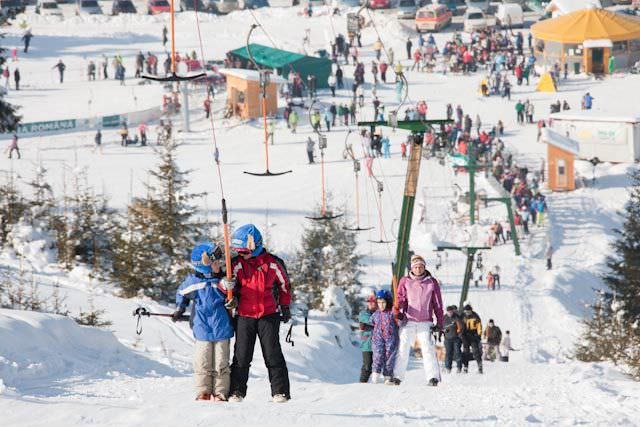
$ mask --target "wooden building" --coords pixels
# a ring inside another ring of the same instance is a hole
[[[263,114],[262,107],[262,93],[260,85],[260,76],[259,71],[243,69],[221,69],[220,73],[226,76],[227,100],[227,108],[233,112],[233,116],[245,119],[261,118]],[[287,83],[283,78],[271,74],[267,85],[266,96],[266,113],[268,117],[276,114],[278,109],[278,85]]]
[[[574,162],[579,153],[579,146],[578,142],[562,135],[550,128],[544,128],[542,130],[541,141],[547,144],[547,162],[548,168],[547,185],[550,190],[555,191],[572,191],[575,189],[574,168]]]

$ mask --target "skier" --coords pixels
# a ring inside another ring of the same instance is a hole
[[[16,92],[20,90],[20,83],[21,77],[19,69],[16,67],[14,71],[14,78]]]
[[[378,309],[371,316],[370,321],[373,326],[372,340],[373,346],[373,350],[372,383],[377,383],[381,373],[384,377],[384,383],[387,385],[399,385],[401,382],[394,377],[394,369],[398,348],[398,326],[394,318],[392,307],[392,297],[389,291],[381,290],[376,293],[376,301]]]
[[[100,64],[102,68],[103,78],[104,80],[108,79],[108,62],[109,64],[108,58],[107,56],[103,54],[101,63]]]
[[[587,92],[583,97],[582,102],[583,110],[591,110],[594,98],[591,96],[589,92]]]
[[[9,160],[10,158],[11,160],[13,151],[17,152],[18,159],[21,159],[21,156],[20,151],[18,145],[18,138],[17,134],[14,133],[11,144],[9,147]]]
[[[478,365],[478,371],[481,375],[483,373],[482,360],[482,354],[481,339],[482,329],[481,320],[477,313],[474,312],[471,305],[467,304],[464,308],[463,315],[464,329],[462,337],[463,349],[463,354],[462,358],[463,364],[463,369],[464,373],[468,373],[468,365],[472,354]]]
[[[372,344],[372,336],[373,326],[370,321],[371,316],[376,310],[376,300],[375,295],[371,295],[367,300],[367,308],[359,313],[360,343],[360,348],[362,352],[363,363],[361,368],[360,381],[362,383],[366,383],[368,382],[372,372],[373,355]]]
[[[193,366],[197,395],[196,400],[227,401],[230,384],[230,370],[229,366],[230,348],[230,340],[234,334],[231,319],[225,307],[233,304],[225,303],[225,296],[219,280],[222,276],[223,252],[221,248],[213,243],[208,242],[195,245],[191,253],[191,262],[194,272],[188,275],[179,287],[176,296],[176,310],[171,317],[174,322],[178,320],[192,301],[191,324],[195,340]]]
[[[239,255],[231,262],[235,279],[231,281],[223,280],[223,285],[227,291],[233,289],[235,295],[238,299],[236,336],[231,374],[231,394],[230,401],[239,402],[246,396],[247,384],[256,338],[259,338],[265,363],[271,384],[271,395],[275,403],[284,403],[291,399],[287,365],[280,346],[279,333],[280,321],[287,323],[291,317],[289,306],[291,299],[291,291],[287,272],[282,260],[271,254],[263,247],[261,232],[252,224],[247,224],[237,229],[233,234],[230,247]]]
[[[276,128],[275,124],[275,120],[270,120],[267,129],[267,138],[271,143],[271,145],[274,145],[275,130]]]
[[[451,372],[453,360],[455,360],[457,368],[457,373],[460,373],[462,369],[462,362],[461,347],[462,343],[461,339],[464,329],[462,319],[458,313],[456,305],[447,306],[447,312],[444,317],[444,325],[443,327],[445,348],[446,352],[445,361],[445,369],[447,373]]]
[[[315,144],[314,140],[310,137],[308,137],[306,148],[308,159],[308,164],[314,164],[314,148]]]
[[[496,351],[498,357],[501,357],[500,350],[500,345],[502,338],[502,333],[499,327],[495,326],[493,319],[490,319],[486,328],[483,335],[488,345],[487,352],[485,356],[484,360],[495,361],[496,357]]]
[[[436,387],[440,380],[439,366],[436,358],[432,332],[442,331],[443,319],[443,309],[439,282],[425,268],[426,264],[424,258],[418,255],[411,256],[410,273],[399,281],[397,292],[397,302],[399,309],[398,319],[404,323],[400,330],[400,339],[398,360],[395,369],[397,379],[402,382],[408,364],[410,348],[417,336],[422,351],[424,368],[428,384]],[[434,316],[437,323],[434,326]]]
[[[500,361],[508,362],[509,358],[509,352],[513,350],[512,346],[511,348],[511,343],[510,332],[508,329],[506,332],[505,330],[505,335],[502,340],[500,353],[501,355]]]
[[[66,68],[66,66],[60,58],[59,61],[56,65],[55,64],[52,68],[52,69],[57,68],[59,73],[59,79],[61,84],[63,83],[64,77],[64,72]]]
[[[381,57],[382,45],[380,38],[379,38],[374,42],[373,47],[373,49],[375,53],[376,57],[376,60],[379,61]]]
[[[288,122],[292,133],[296,133],[297,126],[298,122],[298,114],[296,110],[292,110],[289,115]]]
[[[211,112],[211,101],[209,97],[207,97],[204,102],[203,105],[205,113],[205,117],[207,120],[210,116]]]
[[[412,56],[411,54],[412,52],[412,48],[413,44],[410,38],[407,38],[406,46],[407,58],[409,60],[411,60]]]
[[[138,127],[138,132],[140,136],[141,147],[142,146],[146,146],[147,144],[147,126],[143,121]]]
[[[94,152],[98,150],[99,150],[101,154],[103,153],[102,146],[102,134],[100,129],[98,129],[94,137],[94,142],[95,146],[94,148]]]
[[[384,136],[381,140],[382,147],[383,151],[383,157],[386,158],[390,158],[390,141],[388,137],[386,136]]]
[[[168,29],[167,29],[166,25],[164,25],[162,31],[162,40],[163,48],[167,46],[166,45],[168,41],[168,36],[167,38],[168,33]]]
[[[33,37],[33,35],[30,29],[27,29],[21,39],[24,43],[24,53],[28,53],[29,45],[30,47],[30,42]]]
[[[119,133],[121,137],[121,146],[122,146],[126,147],[128,144],[128,129],[126,123],[123,123],[119,132]]]
[[[337,83],[335,75],[332,72],[328,78],[328,85],[331,91],[332,95],[332,97],[335,97],[336,85]]]

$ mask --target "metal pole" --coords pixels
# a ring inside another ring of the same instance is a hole
[[[469,176],[469,192],[470,214],[470,224],[473,225],[475,224],[475,179],[476,165],[474,149],[474,145],[472,141],[470,141],[469,146],[468,170]]]
[[[393,275],[392,282],[394,297],[394,307],[397,313],[397,285],[400,278],[403,274],[407,263],[409,242],[413,212],[422,156],[422,146],[423,132],[413,135],[417,137],[412,140],[410,156],[408,163],[401,216],[398,233],[398,241],[395,262],[393,266]]]
[[[180,84],[182,99],[182,105],[183,127],[183,132],[190,132],[190,123],[189,102],[189,98],[188,83],[184,82]]]
[[[474,260],[475,249],[467,249],[467,259],[464,278],[463,281],[463,285],[460,300],[459,307],[463,307],[464,303],[467,299],[470,281],[471,279],[471,272]]]
[[[511,235],[513,242],[516,256],[520,256],[521,254],[518,236],[515,226],[514,216],[513,214],[511,198],[507,198],[505,201],[507,208],[510,225]]]

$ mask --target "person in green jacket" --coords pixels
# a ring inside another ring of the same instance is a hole
[[[613,55],[611,55],[608,62],[608,70],[609,74],[613,74],[613,73],[615,69],[615,56]]]
[[[296,133],[297,126],[299,117],[298,118],[298,113],[294,110],[293,109],[289,115],[289,120],[288,118],[290,128],[292,133]]]
[[[371,315],[377,310],[375,295],[371,295],[367,300],[367,308],[359,313],[359,323],[361,334],[361,341],[360,346],[363,358],[363,362],[361,370],[360,381],[362,383],[366,383],[368,382],[372,372],[373,355],[372,344],[372,336],[373,326],[370,322]]]
[[[524,124],[524,113],[525,107],[523,103],[519,100],[516,105],[515,108],[517,115],[517,120],[518,124]]]

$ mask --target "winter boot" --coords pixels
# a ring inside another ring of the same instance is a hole
[[[233,393],[228,399],[228,401],[234,403],[238,403],[242,402],[244,397],[236,393]]]
[[[204,392],[202,393],[200,393],[196,398],[197,401],[202,401],[200,400],[207,401],[211,400],[212,395],[210,393]]]
[[[393,378],[389,376],[385,376],[384,379],[384,384],[387,385],[395,385],[394,381],[393,383]]]
[[[371,383],[373,384],[377,384],[379,381],[380,377],[380,373],[373,373],[371,376]]]
[[[286,402],[291,399],[289,398],[284,394],[277,394],[272,397],[274,403],[286,403]]]
[[[468,367],[464,367],[463,370],[463,371],[465,374],[468,373]]]
[[[219,393],[218,393],[213,396],[212,400],[216,402],[225,402],[228,400],[227,397]]]
[[[451,369],[445,369],[445,373],[450,374],[451,373]]]
[[[462,368],[457,368],[456,373],[459,374],[462,372]],[[466,374],[466,371],[465,372]]]
[[[435,378],[431,378],[433,379],[430,379],[428,383],[430,386],[434,386],[434,387],[438,385],[439,381],[439,380]]]
[[[483,374],[483,368],[482,364],[479,364],[478,367],[478,372],[479,374]]]
[[[394,384],[395,385],[399,386],[401,384],[401,380],[397,378],[393,378],[392,380]]]

